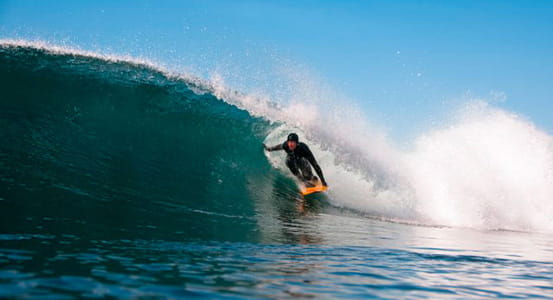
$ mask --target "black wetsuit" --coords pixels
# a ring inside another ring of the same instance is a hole
[[[311,169],[310,164],[312,165],[320,179],[322,184],[327,185],[325,180],[321,169],[309,148],[305,143],[299,142],[296,147],[293,151],[288,147],[288,142],[271,147],[267,148],[268,151],[285,150],[287,154],[286,164],[292,173],[302,181],[310,181],[314,179]]]

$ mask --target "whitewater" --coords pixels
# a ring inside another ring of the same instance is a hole
[[[355,102],[341,98],[304,74],[287,74],[291,97],[281,101],[264,92],[242,92],[230,86],[224,76],[216,72],[208,80],[144,59],[93,52],[32,41],[0,40],[1,112],[0,205],[2,209],[0,297],[55,295],[67,297],[256,298],[283,298],[390,297],[409,298],[524,297],[551,296],[551,251],[553,227],[553,137],[524,117],[492,105],[484,99],[472,99],[454,110],[448,120],[408,141],[393,140],[364,114]],[[284,153],[263,153],[262,144],[280,144],[291,131],[311,147],[331,187],[327,194],[302,200],[284,162]]]

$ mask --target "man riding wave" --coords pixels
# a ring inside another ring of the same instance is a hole
[[[292,173],[301,181],[308,186],[313,186],[313,182],[317,180],[317,176],[313,176],[311,168],[309,164],[314,168],[324,187],[328,186],[325,180],[321,169],[309,148],[305,143],[299,142],[299,138],[297,134],[291,132],[284,143],[276,145],[272,147],[268,147],[264,144],[264,149],[267,151],[272,151],[283,150],[287,152],[286,164]]]

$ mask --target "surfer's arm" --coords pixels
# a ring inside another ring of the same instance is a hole
[[[306,150],[307,154],[306,159],[308,160],[315,170],[320,179],[322,184],[325,186],[327,186],[327,184],[324,178],[322,170],[316,160],[314,156],[308,147],[306,147]]]
[[[267,145],[263,144],[265,150],[270,152],[271,151],[283,150],[283,144],[276,145],[271,147],[265,146]]]

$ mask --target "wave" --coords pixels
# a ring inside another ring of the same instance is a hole
[[[214,236],[236,237],[254,235],[254,221],[238,218],[253,216],[255,209],[251,194],[251,183],[271,176],[271,170],[263,155],[261,144],[270,124],[216,98],[201,82],[170,74],[141,62],[92,56],[70,50],[52,51],[47,47],[2,43],[0,49],[0,79],[3,85],[0,102],[1,170],[0,182],[2,186],[0,198],[14,206],[3,211],[2,216],[10,228],[25,227],[25,221],[11,216],[16,211],[31,218],[79,219],[104,227],[106,222],[118,223],[114,227],[129,230],[139,223],[149,226],[171,225],[169,232],[174,232],[174,226],[188,228],[189,236],[203,238]],[[222,230],[209,225],[218,222],[235,224],[231,230]],[[210,212],[210,218],[199,212]],[[82,220],[75,220],[77,227]]]
[[[367,119],[353,102],[320,95],[328,93],[328,88],[311,82],[307,77],[295,78],[291,88],[300,96],[283,103],[258,94],[240,93],[228,87],[223,77],[216,74],[209,80],[171,71],[147,60],[100,54],[34,42],[18,41],[0,41],[0,77],[5,87],[1,101],[2,169],[6,171],[0,180],[8,192],[0,196],[5,199],[21,197],[22,191],[42,191],[52,188],[101,201],[128,201],[134,197],[156,202],[190,214],[221,216],[224,221],[237,220],[248,234],[253,234],[252,223],[263,221],[251,219],[278,197],[288,199],[296,197],[295,187],[283,163],[283,153],[263,154],[260,144],[279,144],[290,131],[295,131],[309,144],[322,166],[331,188],[327,200],[334,205],[354,209],[374,217],[417,224],[442,225],[511,230],[553,231],[553,138],[521,117],[480,102],[468,104],[447,127],[430,131],[418,137],[410,150],[399,150],[386,135]]]

